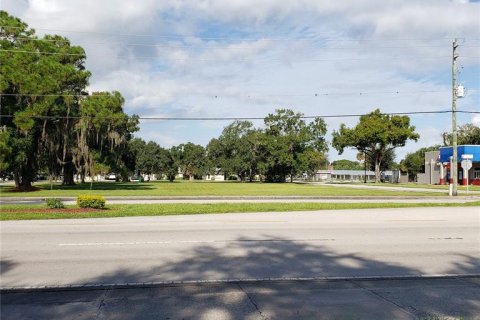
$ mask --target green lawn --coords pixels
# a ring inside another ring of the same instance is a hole
[[[32,212],[37,209],[46,207],[43,205],[4,205],[0,210],[0,220],[22,220],[45,219],[88,218],[118,217],[137,216],[156,216],[179,215],[206,214],[235,213],[262,212],[309,211],[322,210],[359,209],[386,208],[441,207],[480,206],[480,201],[475,202],[463,203],[353,203],[227,203],[205,204],[158,204],[110,205],[107,209],[89,212],[79,213],[67,213],[60,210],[52,209],[40,212]],[[72,205],[67,208],[74,208]],[[10,211],[15,209],[15,213]]]
[[[288,183],[250,183],[228,182],[165,182],[133,183],[98,182],[93,184],[93,190],[90,190],[90,184],[78,184],[74,186],[66,186],[54,185],[52,191],[49,184],[34,184],[41,190],[32,192],[10,192],[12,186],[0,185],[0,196],[22,196],[55,197],[68,196],[75,197],[81,194],[98,194],[106,196],[400,196],[440,196],[444,194],[439,193],[378,190],[373,191],[368,189],[348,188],[342,188],[330,186]]]

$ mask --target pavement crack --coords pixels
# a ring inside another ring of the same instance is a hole
[[[260,310],[257,304],[244,288],[238,282],[236,283],[239,288],[247,297],[250,302],[254,307],[258,314],[260,315],[261,319],[268,319]]]
[[[402,310],[408,314],[414,317],[416,317],[419,315],[415,314],[416,309],[414,307],[414,312],[413,312],[404,306],[395,302],[396,301],[391,300],[384,296],[374,290],[368,288],[358,283],[354,280],[347,280],[355,286],[368,292],[374,296],[384,301],[393,305]]]
[[[95,317],[95,319],[100,319],[101,315],[103,310],[106,305],[106,300],[109,293],[113,290],[112,287],[110,287],[105,289],[102,295],[98,300],[98,305]]]

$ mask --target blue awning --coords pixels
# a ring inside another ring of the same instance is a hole
[[[457,146],[457,160],[459,163],[462,159],[462,155],[464,155],[468,154],[473,156],[472,162],[480,162],[480,145],[461,145]],[[442,162],[449,162],[450,158],[453,154],[453,149],[450,145],[449,147],[440,147],[440,157],[439,161]]]

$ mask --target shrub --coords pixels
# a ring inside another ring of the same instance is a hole
[[[106,202],[104,197],[99,195],[79,195],[77,199],[77,205],[82,208],[104,208],[105,206],[105,202]]]
[[[55,198],[46,198],[45,201],[48,208],[55,209],[59,209],[64,208],[64,206],[63,202],[59,199]]]

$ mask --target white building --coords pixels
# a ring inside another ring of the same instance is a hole
[[[367,182],[375,182],[375,171],[366,170],[333,170],[318,170],[313,178],[314,181],[325,182],[364,182],[366,177]],[[396,171],[386,171],[382,172],[381,177],[382,180],[390,182],[398,182],[399,176],[399,172],[395,170]]]

